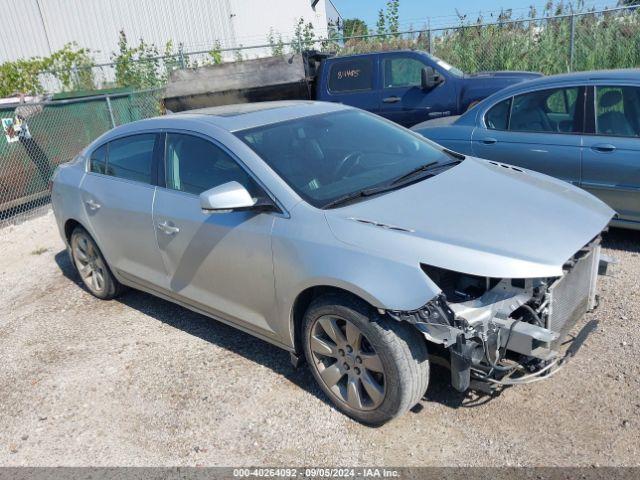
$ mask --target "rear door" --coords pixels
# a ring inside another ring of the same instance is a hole
[[[472,147],[475,155],[479,157],[516,165],[553,176],[579,186],[581,170],[581,133],[584,129],[584,120],[585,88],[581,86],[566,87],[540,90],[517,95],[497,102],[486,112],[472,135]]]
[[[113,140],[93,151],[90,156],[89,170],[80,185],[81,196],[88,219],[90,232],[107,260],[109,266],[121,275],[140,283],[149,284],[161,284],[164,280],[164,266],[157,247],[152,218],[152,209],[155,190],[155,171],[154,159],[159,153],[159,135],[155,133],[142,133]]]
[[[278,338],[285,332],[274,333],[278,327],[267,323],[266,316],[275,306],[275,293],[271,247],[271,231],[274,219],[273,213],[252,211],[233,211],[226,213],[206,213],[201,210],[199,193],[231,181],[238,181],[256,198],[264,193],[256,182],[224,148],[206,137],[184,132],[167,132],[166,137],[165,170],[165,187],[159,186],[155,199],[153,218],[160,251],[166,267],[168,288],[173,296],[217,317],[231,321],[237,325],[266,336]]]
[[[640,86],[610,85],[595,87],[595,97],[590,95],[589,107],[594,109],[592,133],[584,136],[582,187],[599,197],[616,211],[624,221],[640,222]]]
[[[427,65],[423,56],[409,52],[399,52],[392,54],[386,54],[380,57],[382,88],[380,94],[380,115],[404,126],[408,127],[429,119],[455,114],[457,99],[454,83],[439,66],[434,64],[434,67],[445,81],[430,90],[422,90],[421,85],[421,71]]]
[[[340,58],[327,60],[323,68],[322,81],[320,88],[322,94],[319,100],[341,103],[363,109],[378,114],[379,107],[378,57],[373,55]]]

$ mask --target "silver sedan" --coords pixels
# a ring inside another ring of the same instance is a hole
[[[590,194],[551,177],[503,164],[459,155],[375,115],[341,105],[309,102],[279,102],[214,108],[136,122],[116,128],[93,142],[73,161],[58,168],[53,181],[52,200],[58,226],[85,287],[98,298],[113,299],[127,286],[143,290],[234,326],[288,350],[295,364],[305,359],[321,388],[340,410],[366,424],[380,424],[408,410],[420,400],[428,385],[430,360],[438,356],[449,365],[454,389],[493,388],[533,381],[554,373],[563,361],[560,345],[569,328],[595,303],[600,234],[615,212]]]

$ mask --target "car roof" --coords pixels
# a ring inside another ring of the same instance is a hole
[[[548,85],[564,83],[576,83],[598,81],[640,81],[640,69],[635,68],[631,69],[603,70],[576,72],[545,76],[515,84],[500,91],[500,96],[512,91],[516,91],[534,89]]]
[[[186,121],[196,121],[218,127],[231,132],[272,124],[304,117],[337,111],[351,109],[351,107],[336,103],[309,101],[273,101],[271,102],[262,102],[219,106],[186,111],[134,122],[123,126],[135,129],[152,122],[159,128],[177,127]]]

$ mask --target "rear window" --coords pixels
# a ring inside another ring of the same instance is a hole
[[[329,90],[332,92],[341,92],[370,90],[373,86],[373,67],[372,60],[368,58],[362,58],[358,59],[351,59],[342,61],[338,61],[332,64],[329,77]]]

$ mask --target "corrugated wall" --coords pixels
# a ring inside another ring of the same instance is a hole
[[[65,0],[0,0],[0,62],[34,56],[45,56],[72,41],[93,50],[96,62],[108,62],[113,51],[117,49],[118,31],[124,30],[131,44],[136,44],[140,38],[163,49],[167,40],[173,40],[175,49],[181,41],[187,51],[210,49],[218,39],[224,47],[246,46],[265,43],[270,27],[279,32],[286,41],[293,33],[296,20],[301,17],[313,23],[318,36],[326,36],[327,24],[326,0],[319,1],[314,12],[309,0]]]

